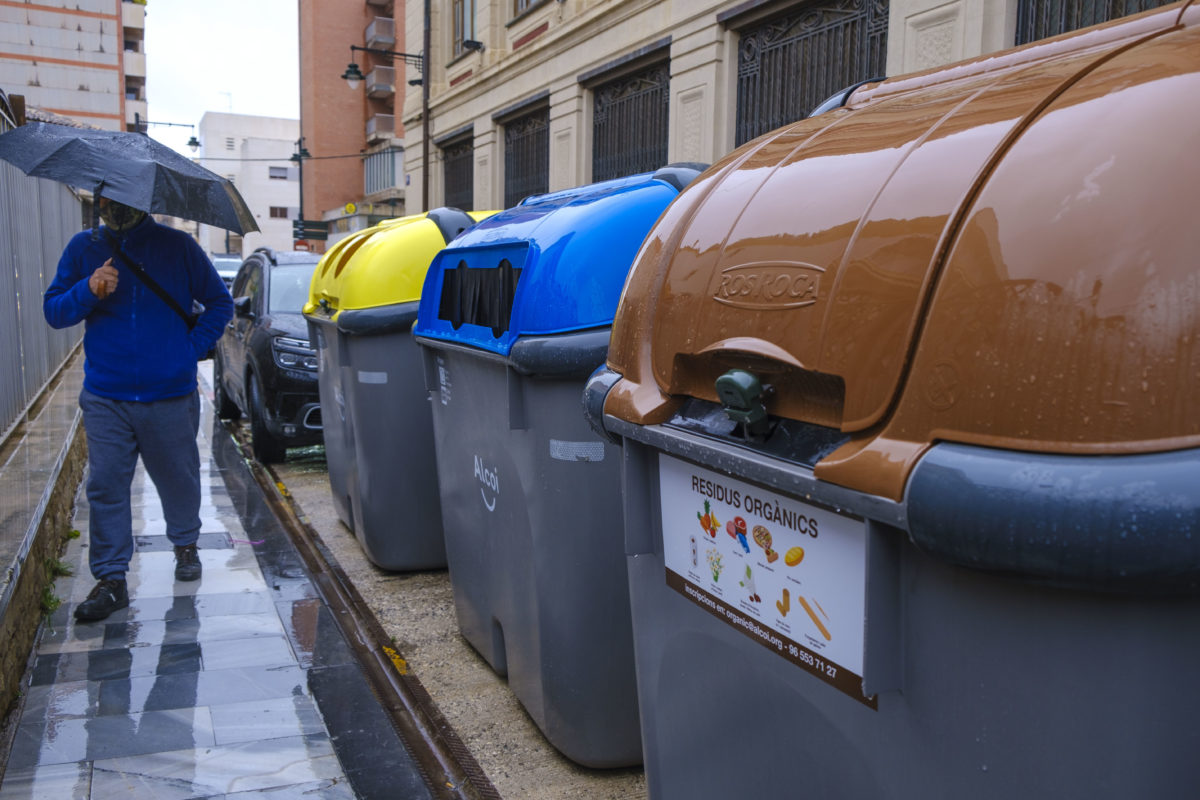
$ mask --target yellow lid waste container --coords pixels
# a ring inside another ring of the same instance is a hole
[[[388,220],[340,241],[324,255],[313,276],[309,300],[304,309],[318,357],[318,380],[323,411],[327,465],[334,500],[341,520],[353,530],[369,560],[387,570],[413,570],[445,566],[445,557],[428,399],[425,393],[420,354],[411,337],[425,275],[434,256],[451,240],[493,212],[466,212],[453,208],[439,208],[423,214]]]

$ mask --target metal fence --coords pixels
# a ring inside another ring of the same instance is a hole
[[[82,325],[58,331],[47,326],[42,311],[42,293],[54,275],[61,252],[72,235],[82,228],[82,215],[80,200],[64,184],[26,177],[21,171],[5,162],[0,162],[0,230],[6,243],[0,250],[0,441],[4,440],[31,402],[55,373],[82,337]]]

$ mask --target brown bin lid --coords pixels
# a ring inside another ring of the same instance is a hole
[[[852,440],[816,466],[818,478],[899,499],[909,467],[924,448],[939,439],[1051,452],[1123,452],[1195,445],[1200,434],[1199,352],[1191,342],[1198,329],[1200,226],[1194,224],[1200,178],[1200,42],[1181,4],[1035,45],[858,90],[847,109],[795,124],[749,143],[706,172],[668,209],[638,254],[615,322],[608,365],[623,376],[608,397],[605,412],[641,424],[665,421],[688,395],[716,402],[715,379],[733,367],[749,370],[774,387],[766,405],[771,414],[842,429]]]

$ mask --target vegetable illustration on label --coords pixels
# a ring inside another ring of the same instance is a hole
[[[711,510],[710,501],[704,500],[704,513],[696,512],[701,526],[710,537],[715,537],[719,527],[719,523],[716,516]]]

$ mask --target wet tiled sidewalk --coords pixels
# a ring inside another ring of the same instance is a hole
[[[317,595],[285,533],[271,515],[231,439],[213,421],[207,399],[201,437],[203,499],[200,549],[204,577],[190,584],[173,581],[173,557],[155,488],[140,467],[133,483],[136,553],[128,576],[131,606],[98,623],[75,623],[72,612],[94,585],[87,566],[87,503],[81,487],[74,526],[84,534],[72,541],[63,559],[74,572],[54,584],[62,605],[40,632],[24,704],[0,792],[0,800],[19,798],[157,800],[192,798],[423,798],[430,794],[369,689],[329,610]]]

